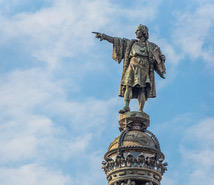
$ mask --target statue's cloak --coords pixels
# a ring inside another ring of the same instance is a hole
[[[165,72],[165,68],[164,61],[161,61],[160,56],[163,55],[161,52],[159,47],[155,44],[148,41],[147,40],[147,44],[149,55],[149,74],[150,82],[146,87],[146,99],[148,98],[152,98],[156,97],[156,92],[155,81],[154,70],[164,79],[163,75]],[[130,57],[129,57],[132,46],[137,40],[133,39],[134,40],[129,40],[127,39],[114,37],[113,48],[112,58],[117,62],[120,64],[123,59],[124,59],[123,64],[123,68],[121,80],[122,82],[125,74],[130,62]],[[126,87],[120,83],[119,96],[124,97],[124,95]],[[133,90],[133,94],[132,98],[138,98],[138,92],[139,88],[134,87]]]

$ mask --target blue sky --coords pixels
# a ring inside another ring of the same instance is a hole
[[[149,128],[158,138],[163,152],[169,165],[168,170],[163,177],[162,184],[167,185],[197,185],[214,184],[213,170],[214,170],[214,88],[213,82],[214,72],[214,51],[213,38],[214,20],[214,0],[189,0],[185,1],[159,0],[117,0],[81,0],[77,1],[71,0],[0,0],[0,136],[0,185],[69,185],[80,184],[84,185],[107,184],[105,175],[101,168],[101,161],[111,141],[119,135],[118,124],[118,111],[123,105],[123,99],[117,96],[119,88],[122,66],[112,60],[112,45],[104,41],[100,42],[90,33],[94,30],[113,36],[129,38],[135,38],[135,30],[140,23],[148,26],[150,35],[149,40],[159,45],[166,56],[166,62],[167,72],[165,81],[156,75],[157,98],[146,101],[145,111],[151,116],[151,124]],[[132,101],[131,110],[137,110],[137,101]]]

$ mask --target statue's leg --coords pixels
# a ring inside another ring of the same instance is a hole
[[[129,108],[129,104],[132,97],[132,87],[130,86],[126,86],[126,90],[124,96],[124,107]]]
[[[145,103],[146,99],[145,92],[145,88],[141,88],[139,91],[138,97],[139,107],[139,112],[143,112],[143,110]]]
[[[130,111],[129,104],[132,97],[132,87],[130,86],[126,86],[126,88],[124,96],[124,107],[120,110],[119,111],[120,114]]]

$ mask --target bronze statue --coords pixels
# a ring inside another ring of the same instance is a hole
[[[113,44],[113,53],[112,58],[119,63],[124,59],[122,76],[120,85],[119,96],[124,97],[124,107],[118,112],[121,114],[130,111],[129,105],[131,98],[137,98],[139,103],[139,112],[143,112],[145,102],[148,98],[152,98],[156,97],[156,93],[154,73],[155,70],[160,77],[164,78],[165,70],[165,56],[161,53],[160,49],[157,45],[153,43],[148,41],[149,36],[148,29],[145,25],[140,24],[135,32],[137,40],[135,39],[130,40],[128,39],[108,36],[108,35],[97,32],[91,32],[96,34],[96,38],[100,38],[100,41],[105,40]]]

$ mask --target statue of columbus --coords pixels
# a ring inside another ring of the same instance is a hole
[[[100,41],[105,40],[113,44],[113,52],[112,57],[115,61],[119,63],[123,60],[123,69],[120,86],[119,92],[119,96],[124,97],[124,107],[118,112],[122,114],[130,111],[129,104],[131,99],[134,98],[138,99],[139,105],[139,112],[143,112],[145,102],[148,98],[152,98],[156,97],[155,79],[154,70],[160,77],[165,79],[164,75],[166,70],[165,65],[165,57],[162,53],[160,49],[157,45],[153,43],[148,41],[149,37],[148,28],[144,25],[139,24],[135,33],[137,39],[133,39],[131,40],[123,38],[113,37],[97,32],[91,32],[96,34],[96,38],[100,38]]]

